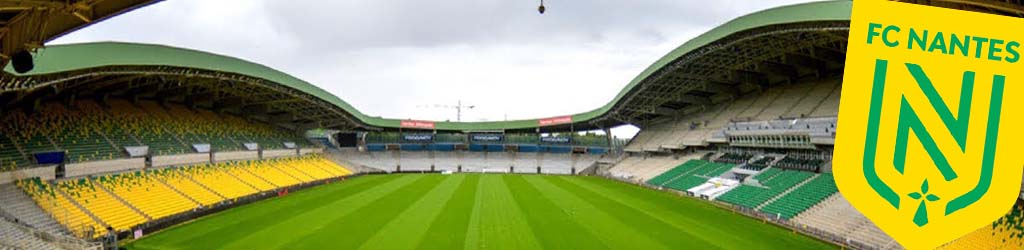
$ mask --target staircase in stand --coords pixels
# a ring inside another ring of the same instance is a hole
[[[0,185],[0,210],[16,218],[22,222],[31,226],[35,229],[55,234],[62,234],[69,235],[70,233],[47,213],[38,206],[33,199],[16,185],[12,183]]]
[[[821,176],[820,174],[815,174],[815,175],[797,184],[776,196],[775,196],[754,208],[759,211],[764,207],[783,197],[793,191]]]
[[[117,200],[125,206],[129,208],[135,212],[141,215],[149,221],[153,221],[153,218],[122,198],[112,191],[108,189],[103,185],[92,178],[85,178],[89,181],[100,190],[101,190],[107,193]]]

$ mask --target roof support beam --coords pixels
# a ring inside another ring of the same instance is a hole
[[[788,53],[783,56],[783,62],[800,67],[813,70],[820,73],[827,69],[827,62],[813,57],[800,54],[792,53]]]
[[[830,49],[814,46],[811,51],[814,58],[839,64],[844,64],[846,56],[842,53]]]
[[[683,94],[678,96],[679,97],[675,99],[680,102],[692,104],[703,105],[709,104],[711,103],[711,99],[707,97],[690,94]]]
[[[794,66],[768,61],[760,62],[756,67],[759,72],[767,74],[779,76],[784,77],[792,81],[798,78],[798,72]]]

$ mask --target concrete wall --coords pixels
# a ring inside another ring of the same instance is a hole
[[[263,158],[266,159],[282,157],[291,156],[296,156],[296,153],[294,149],[281,149],[277,150],[264,150],[263,154]]]
[[[195,153],[191,154],[170,155],[160,156],[153,156],[153,167],[161,167],[175,165],[183,165],[196,164],[209,163],[209,154],[205,153]]]
[[[81,163],[68,164],[65,168],[65,177],[73,177],[89,175],[100,173],[118,172],[132,170],[138,170],[145,167],[145,158],[131,158],[129,159],[122,159],[103,161],[97,161]]]
[[[299,150],[302,155],[313,153],[322,153],[324,149],[320,148],[303,148]]]
[[[258,159],[258,151],[234,151],[232,152],[216,152],[214,156],[215,161],[218,162],[230,161],[239,160],[253,160]]]
[[[44,180],[51,180],[55,178],[55,166],[51,165],[52,166],[48,166],[26,169],[22,169],[11,171],[4,172],[0,173],[0,184],[5,184],[13,182],[19,179],[22,179],[35,177],[39,177]]]

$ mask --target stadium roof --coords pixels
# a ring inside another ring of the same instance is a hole
[[[301,129],[320,127],[347,130],[399,129],[401,120],[366,115],[339,98],[305,81],[265,66],[231,57],[198,51],[157,45],[103,42],[50,46],[37,52],[35,69],[25,74],[14,74],[9,66],[6,71],[13,74],[0,80],[0,104],[26,106],[32,99],[47,98],[58,100],[77,97],[105,98],[110,96],[168,101],[242,115],[288,128]],[[825,1],[779,7],[750,14],[725,23],[683,44],[655,62],[632,80],[608,103],[591,111],[572,115],[572,127],[578,130],[610,127],[628,123],[640,125],[659,118],[677,116],[734,99],[737,95],[806,77],[821,77],[841,70],[845,57],[845,47],[852,1]],[[495,122],[436,122],[436,129],[452,131],[532,131],[538,127],[538,119]],[[548,127],[544,131],[569,130],[570,124]]]
[[[156,2],[152,0],[35,0],[31,1],[0,1],[0,46],[0,65],[4,65],[14,53],[25,50],[31,50],[43,47],[44,43],[60,36],[104,19]]]

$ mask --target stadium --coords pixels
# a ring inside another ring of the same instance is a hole
[[[363,113],[335,95],[287,73],[235,57],[156,44],[105,42],[43,46],[51,39],[154,2],[138,0],[64,1],[1,1],[0,57],[6,65],[0,84],[0,249],[661,249],[899,249],[903,248],[850,205],[833,183],[831,156],[836,130],[852,1],[826,1],[776,7],[735,18],[683,43],[643,70],[606,104],[588,112],[555,117],[506,121],[466,122],[390,119]],[[1003,219],[942,247],[946,249],[1024,249],[1024,203],[1021,199]],[[1014,0],[924,0],[907,2],[1024,18],[1024,4]],[[642,129],[634,138],[623,140],[609,136],[611,128],[629,124]]]

